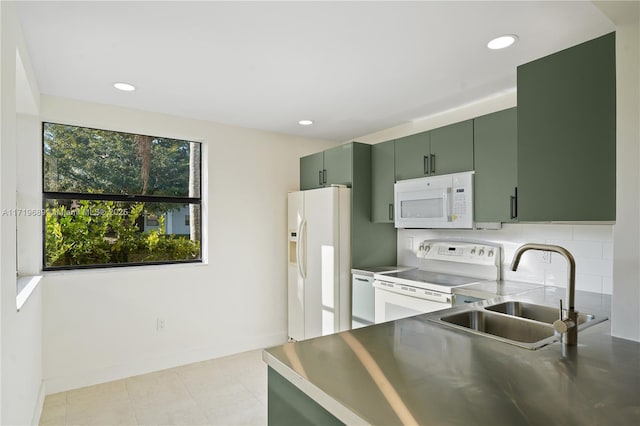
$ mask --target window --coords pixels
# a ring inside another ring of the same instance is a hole
[[[146,226],[151,227],[158,227],[159,225],[159,218],[157,215],[153,214],[149,214],[147,215],[146,216]]]
[[[102,130],[52,123],[43,123],[43,166],[44,270],[173,263],[201,261],[201,192],[200,188],[201,166],[201,144],[196,142]]]

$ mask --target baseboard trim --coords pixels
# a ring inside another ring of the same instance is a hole
[[[220,345],[176,352],[156,357],[149,357],[142,359],[133,360],[129,363],[106,367],[71,375],[56,377],[47,377],[42,381],[46,386],[46,395],[103,383],[189,364],[236,354],[286,343],[287,337],[285,332],[259,336],[251,336],[251,340],[244,338],[238,339],[232,342],[227,342],[224,347]]]

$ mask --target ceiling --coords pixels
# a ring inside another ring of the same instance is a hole
[[[45,94],[157,112],[233,125],[338,141],[345,141],[424,117],[515,88],[518,65],[612,31],[615,26],[590,2],[474,2],[237,2],[175,2],[155,1],[133,2],[20,2],[17,8],[41,93]],[[501,34],[518,34],[519,42],[501,51],[488,50],[485,43]],[[122,80],[136,85],[135,92],[119,92],[111,85]],[[304,127],[297,124],[300,119],[313,119],[314,125]]]

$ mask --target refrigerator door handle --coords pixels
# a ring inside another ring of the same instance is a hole
[[[302,259],[301,255],[302,237],[302,226],[304,221],[301,221],[298,226],[297,232],[296,255],[296,263],[298,270],[299,276],[301,277],[303,276],[302,265],[301,266]]]
[[[303,279],[306,279],[306,251],[304,247],[305,242],[303,236],[306,229],[306,224],[308,223],[304,219],[300,224],[298,235],[297,248],[297,257],[298,255],[297,262],[298,268],[300,275]]]

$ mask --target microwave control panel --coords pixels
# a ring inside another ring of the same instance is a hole
[[[451,221],[454,223],[461,223],[465,227],[471,227],[473,220],[473,212],[472,201],[473,197],[472,190],[471,175],[463,174],[452,175],[451,202]]]

